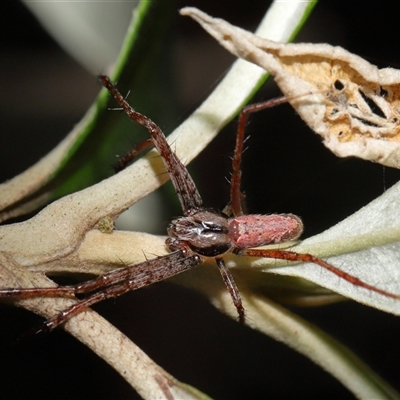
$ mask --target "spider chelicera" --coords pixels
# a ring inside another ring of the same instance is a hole
[[[355,285],[391,298],[400,299],[400,297],[375,287],[310,254],[303,254],[281,249],[256,249],[261,245],[281,243],[297,239],[303,231],[303,225],[300,218],[292,214],[244,215],[242,207],[243,196],[240,189],[241,183],[241,162],[246,122],[249,114],[286,102],[287,98],[274,99],[266,102],[245,107],[240,114],[234,154],[232,160],[232,175],[230,185],[230,202],[223,212],[208,208],[204,208],[202,200],[193,181],[186,168],[171,149],[161,129],[147,117],[135,111],[120,93],[107,76],[101,75],[100,80],[131,120],[142,125],[149,131],[151,138],[138,146],[120,161],[118,169],[124,168],[128,162],[140,152],[151,146],[155,146],[163,160],[181,203],[183,216],[175,219],[169,225],[166,244],[171,253],[141,263],[114,270],[89,281],[74,285],[49,288],[8,288],[0,290],[0,298],[24,298],[44,296],[49,297],[83,295],[84,298],[52,318],[48,319],[36,332],[52,330],[88,307],[100,301],[119,296],[125,293],[160,281],[197,266],[206,258],[214,258],[237,311],[239,322],[245,323],[245,311],[238,288],[231,273],[224,263],[223,256],[228,252],[240,255],[278,259],[301,262],[312,262]]]

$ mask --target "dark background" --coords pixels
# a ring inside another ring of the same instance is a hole
[[[216,399],[271,398],[309,398],[341,399],[353,397],[341,384],[307,359],[284,346],[221,315],[198,294],[164,282],[94,307],[139,345],[160,365],[179,379],[197,387]],[[322,146],[319,138],[308,129],[288,105],[251,116],[249,150],[245,153],[243,171],[249,211],[253,213],[292,212],[302,217],[306,227],[305,237],[320,232],[349,215],[379,195],[399,179],[398,171],[357,159],[338,159]],[[65,54],[40,26],[20,2],[1,2],[0,9],[0,88],[1,141],[0,150],[0,182],[8,179],[27,168],[56,145],[81,117],[98,92],[96,79]],[[28,339],[16,341],[19,336],[40,322],[39,318],[25,311],[3,306],[0,313],[0,362],[1,398],[8,398],[136,398],[130,387],[106,364],[62,330]],[[362,2],[337,1],[319,3],[296,41],[326,42],[341,46],[382,66],[400,67],[398,10],[394,2],[383,5],[378,1]],[[400,324],[398,318],[354,303],[343,303],[319,309],[295,310],[303,317],[319,326],[351,348],[378,373],[400,390],[398,365]],[[188,19],[177,17],[173,29],[178,41],[176,59],[181,108],[178,113],[182,120],[208,94],[232,60],[197,25]],[[190,167],[207,206],[223,207],[228,199],[229,158],[233,148],[235,127],[232,123]],[[208,13],[253,30],[267,7],[262,1],[245,2],[241,1],[220,2],[203,0],[176,4],[178,9],[185,5],[196,6]],[[271,80],[257,96],[257,101],[278,96],[279,92]]]

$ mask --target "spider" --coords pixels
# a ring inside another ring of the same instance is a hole
[[[231,273],[224,263],[223,255],[228,252],[240,255],[278,259],[301,262],[312,262],[355,285],[391,298],[399,299],[400,297],[375,287],[357,278],[312,255],[277,249],[257,249],[257,247],[268,244],[276,244],[297,239],[303,231],[303,225],[300,218],[292,214],[244,215],[242,204],[243,196],[241,192],[241,162],[245,132],[245,127],[249,114],[286,102],[286,97],[275,99],[262,103],[247,106],[240,112],[236,143],[232,163],[232,175],[230,185],[230,204],[221,212],[204,206],[195,184],[186,168],[171,149],[161,129],[150,119],[132,108],[107,76],[101,74],[100,81],[131,120],[142,125],[149,131],[151,138],[135,148],[119,162],[117,169],[123,169],[130,160],[143,150],[151,146],[155,146],[162,158],[176,191],[182,207],[183,216],[172,220],[168,228],[168,236],[166,244],[171,253],[141,263],[114,270],[99,277],[76,285],[29,289],[9,288],[0,290],[0,298],[24,298],[40,296],[63,296],[86,295],[83,299],[43,323],[34,333],[52,330],[88,307],[100,301],[118,296],[162,280],[198,266],[207,258],[214,258],[237,312],[239,322],[243,324],[245,320],[245,311],[238,288]]]

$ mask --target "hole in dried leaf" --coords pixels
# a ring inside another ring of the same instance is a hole
[[[380,87],[380,96],[385,97],[389,96],[388,95],[388,91],[384,89],[382,88],[384,87]]]
[[[356,117],[354,115],[354,119],[355,119],[363,123],[364,125],[372,127],[378,127],[380,126],[374,123],[372,123],[372,122],[362,118]]]
[[[344,85],[343,84],[340,80],[336,80],[334,83],[335,90],[336,89],[340,91],[344,89]]]
[[[376,115],[383,118],[386,118],[386,116],[380,107],[376,104],[374,100],[369,97],[360,89],[358,91],[372,112]],[[369,125],[372,126],[377,126],[375,125]]]

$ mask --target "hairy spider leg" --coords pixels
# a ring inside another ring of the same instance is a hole
[[[188,215],[191,209],[200,209],[203,204],[202,200],[194,182],[186,168],[171,149],[167,141],[163,132],[152,120],[140,113],[135,111],[129,104],[110,80],[108,76],[102,75],[99,78],[104,87],[106,88],[132,121],[138,123],[143,126],[149,131],[154,145],[160,154],[175,188],[181,204],[184,215]]]
[[[180,250],[137,264],[114,270],[95,279],[74,285],[47,288],[9,289],[4,289],[0,290],[0,297],[11,298],[52,297],[67,297],[77,295],[92,293],[85,298],[79,301],[62,311],[54,317],[47,320],[37,329],[33,330],[30,334],[34,334],[51,330],[64,323],[72,317],[78,314],[88,307],[94,304],[104,300],[117,297],[129,291],[136,290],[154,283],[159,282],[195,267],[201,263],[201,258],[196,255],[187,256],[183,250]]]
[[[245,132],[248,116],[253,113],[285,103],[299,96],[295,96],[291,97],[287,96],[273,99],[263,102],[249,105],[242,109],[240,113],[236,138],[236,143],[234,153],[232,160],[232,173],[230,185],[230,207],[234,216],[240,216],[244,214],[242,207],[242,203],[243,195],[241,191],[241,179],[242,175],[241,166],[243,150],[243,146],[245,139]]]
[[[296,262],[310,262],[318,265],[352,284],[374,292],[387,297],[399,300],[400,296],[378,288],[369,284],[350,274],[345,272],[334,266],[310,254],[304,253],[297,253],[292,251],[268,249],[242,249],[234,253],[247,256],[279,259]]]
[[[88,307],[96,303],[104,300],[118,297],[130,291],[136,290],[154,283],[159,282],[185,271],[193,268],[201,262],[200,256],[194,255],[187,257],[181,253],[181,250],[164,256],[159,257],[128,268],[130,277],[117,281],[84,299],[76,303],[49,320],[45,321],[43,325],[33,333],[38,333],[52,330],[72,317],[78,314]],[[81,291],[83,286],[89,282],[81,284]]]
[[[228,268],[227,268],[223,259],[217,256],[216,261],[217,265],[221,274],[221,276],[230,295],[234,305],[238,313],[238,319],[239,323],[244,324],[245,320],[245,311],[241,297],[240,292],[233,277]]]
[[[140,154],[142,152],[154,146],[153,140],[151,139],[147,139],[139,143],[129,152],[118,160],[114,167],[115,172],[117,173],[121,171],[126,168],[127,164]]]

